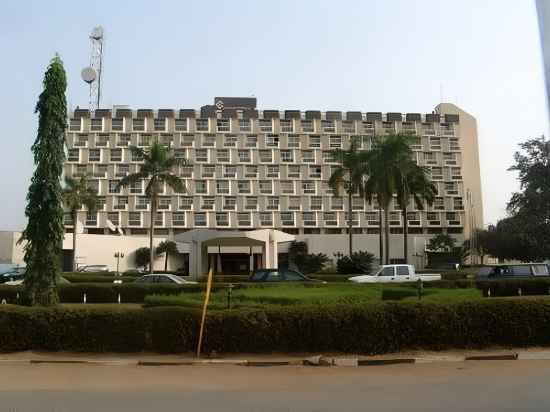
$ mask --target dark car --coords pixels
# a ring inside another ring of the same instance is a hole
[[[26,272],[26,268],[24,267],[15,267],[10,270],[0,274],[0,283],[12,282],[16,281],[23,280]]]
[[[550,276],[550,268],[545,263],[523,263],[519,264],[504,264],[481,267],[477,275],[477,279],[488,279],[511,278],[542,277],[546,277]]]
[[[297,271],[286,269],[258,269],[249,277],[249,282],[320,282],[319,280],[313,279],[308,277],[301,273]]]

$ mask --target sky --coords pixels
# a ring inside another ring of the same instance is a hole
[[[88,88],[80,78],[80,70],[89,64],[90,52],[89,33],[94,26],[102,25],[105,30],[103,93],[102,107],[124,104],[134,108],[194,108],[213,103],[214,96],[256,96],[260,109],[342,110],[416,112],[429,113],[441,101],[454,103],[477,118],[485,223],[495,223],[506,214],[505,206],[512,192],[518,189],[516,174],[508,171],[519,142],[548,133],[548,117],[535,4],[530,0],[372,0],[340,1],[310,0],[248,1],[244,0],[176,1],[18,1],[3,2],[0,17],[0,51],[3,57],[0,66],[0,230],[19,230],[25,227],[25,199],[33,169],[30,147],[36,137],[37,119],[34,110],[46,67],[56,52],[63,59],[68,78],[67,98],[70,106],[88,107]]]

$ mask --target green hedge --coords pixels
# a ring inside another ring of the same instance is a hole
[[[72,283],[112,283],[116,280],[122,281],[124,283],[128,283],[136,281],[136,277],[130,276],[109,276],[101,275],[73,274],[64,274],[63,277]]]
[[[490,296],[516,296],[520,294],[523,295],[546,295],[550,294],[550,278],[535,278],[517,279],[495,279],[480,281],[476,281],[476,286],[483,291],[483,296],[488,296],[490,291]]]
[[[266,310],[236,310],[210,313],[206,325],[204,352],[236,353],[309,352],[340,352],[378,354],[413,349],[478,348],[492,346],[511,346],[550,345],[550,301],[543,299],[491,299],[450,304],[405,303],[401,302],[361,305],[332,305],[321,307],[273,307]],[[161,352],[191,352],[195,350],[200,310],[184,308],[119,309],[27,308],[4,305],[0,307],[0,351],[57,350],[99,352],[111,351],[118,352],[152,351]]]

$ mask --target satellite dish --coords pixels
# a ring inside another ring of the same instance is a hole
[[[94,28],[91,33],[90,36],[92,39],[97,40],[101,39],[103,36],[103,28],[100,26],[98,26]]]
[[[87,67],[82,70],[81,75],[82,78],[85,82],[89,84],[95,81],[97,76],[96,71],[91,67]]]

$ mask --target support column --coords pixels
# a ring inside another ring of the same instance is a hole
[[[273,268],[278,268],[278,245],[276,241],[271,241],[272,255]]]
[[[263,247],[262,263],[263,263],[262,267],[265,268],[272,268],[271,263],[270,243],[269,238],[265,243]]]
[[[218,253],[216,256],[217,260],[216,261],[216,268],[215,272],[222,273],[223,273],[222,263],[221,254],[221,246],[218,245]]]
[[[249,273],[250,273],[254,272],[255,268],[254,267],[254,257],[252,249],[252,247],[250,247],[249,250]]]

